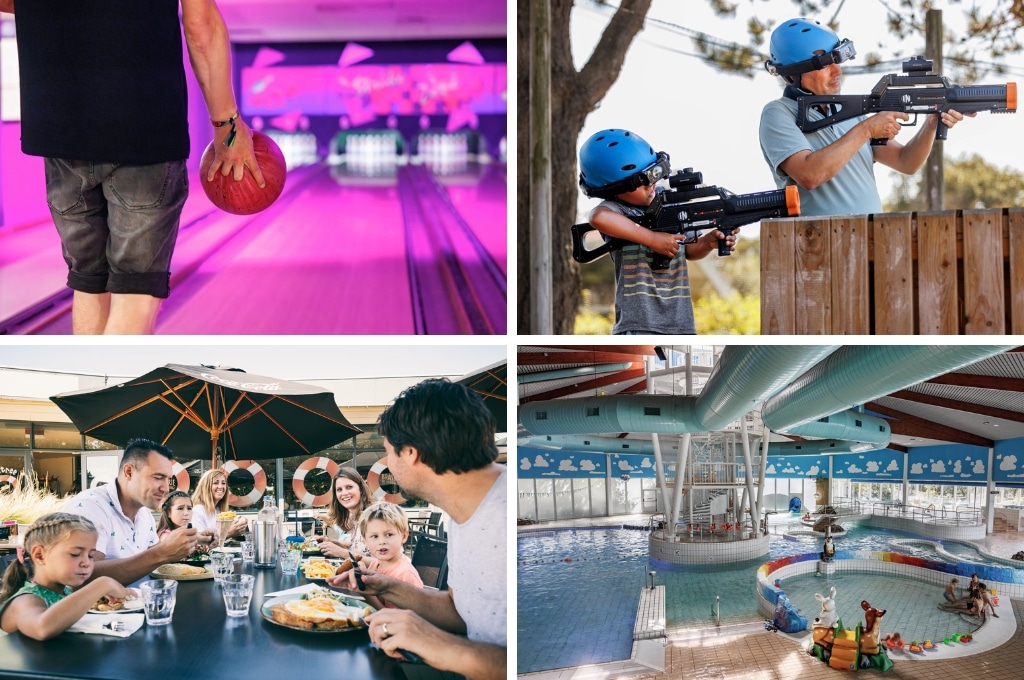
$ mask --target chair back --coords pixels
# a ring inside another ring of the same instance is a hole
[[[447,586],[447,541],[424,535],[419,537],[411,559],[412,564],[417,570],[425,586],[433,587],[443,591]]]

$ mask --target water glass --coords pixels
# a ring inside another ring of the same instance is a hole
[[[176,590],[178,585],[178,581],[167,579],[159,579],[143,582],[140,587],[142,594],[146,622],[153,626],[169,624],[171,621],[176,602]]]
[[[298,550],[282,550],[279,555],[283,574],[295,574],[297,571],[302,558],[302,553]]]
[[[252,597],[254,580],[254,576],[247,574],[229,574],[224,577],[221,584],[228,617],[242,617],[247,615]]]
[[[242,557],[244,563],[254,562],[255,544],[250,540],[246,540],[241,543]]]
[[[214,551],[210,553],[211,563],[211,567],[214,574],[214,578],[216,582],[223,582],[225,576],[234,572],[233,565],[234,555],[231,553]]]

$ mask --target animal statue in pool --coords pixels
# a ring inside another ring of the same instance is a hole
[[[860,651],[866,654],[878,654],[880,651],[880,623],[882,618],[885,614],[887,610],[879,610],[871,606],[868,601],[862,600],[860,604],[865,614],[865,620],[866,624],[862,631],[860,639]]]
[[[836,591],[835,587],[831,587],[829,597],[825,597],[818,593],[815,594],[815,599],[821,603],[821,613],[813,622],[813,627],[822,627],[830,629],[833,628],[838,618],[834,599],[836,595]]]

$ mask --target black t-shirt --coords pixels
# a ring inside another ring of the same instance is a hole
[[[65,159],[134,164],[148,164],[185,159],[189,154],[186,83],[177,0],[14,0],[21,82],[22,147],[25,154]]]

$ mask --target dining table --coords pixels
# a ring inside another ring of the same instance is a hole
[[[301,574],[282,575],[280,568],[259,569],[238,559],[234,565],[235,572],[255,575],[253,597],[247,617],[227,617],[220,585],[212,579],[179,581],[172,623],[155,627],[147,624],[128,637],[66,632],[43,642],[16,633],[0,636],[0,679],[19,678],[133,680],[176,680],[187,678],[257,679],[262,678],[329,678],[346,677],[373,680],[407,680],[402,663],[372,646],[366,629],[324,632],[292,629],[264,619],[260,612],[266,594],[306,585],[307,581]]]

